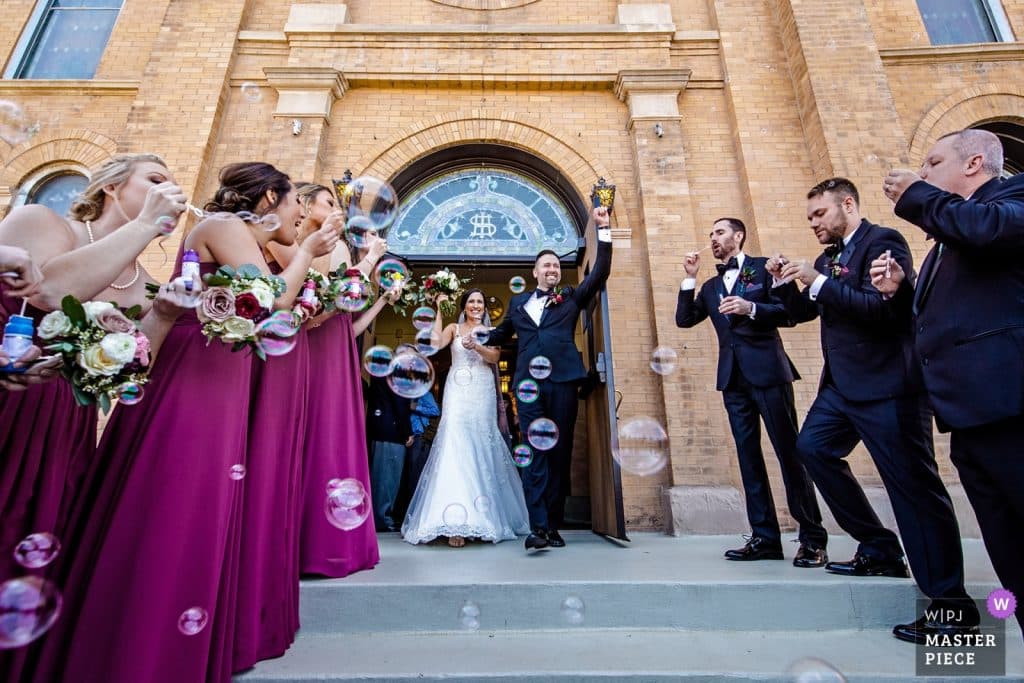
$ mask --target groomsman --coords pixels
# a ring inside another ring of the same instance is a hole
[[[1020,535],[1024,525],[1024,308],[1024,174],[1002,180],[1003,151],[999,139],[988,131],[967,129],[943,136],[930,150],[918,174],[908,170],[892,170],[884,182],[884,193],[895,203],[895,214],[920,227],[936,244],[923,263],[914,298],[916,344],[926,387],[940,431],[950,431],[951,458],[975,512],[991,559],[1002,584],[1016,595],[1018,623],[1024,601],[1024,572],[1020,559]],[[874,286],[889,294],[913,288],[898,265],[879,260],[871,266]]]
[[[808,414],[797,442],[798,453],[841,527],[860,542],[853,560],[827,563],[826,571],[849,576],[908,576],[899,538],[880,522],[845,460],[858,441],[863,441],[877,467],[888,494],[914,576],[923,593],[932,599],[931,609],[953,617],[896,625],[892,633],[903,641],[924,643],[928,635],[971,633],[978,631],[979,613],[965,590],[962,549],[952,503],[937,471],[933,450],[931,417],[922,390],[921,379],[911,340],[911,299],[905,293],[888,300],[872,286],[869,271],[872,260],[886,253],[908,273],[912,272],[911,256],[905,239],[895,230],[875,225],[860,216],[858,190],[848,179],[834,178],[816,185],[807,195],[807,218],[819,242],[829,247],[812,263],[776,257],[768,266],[783,282],[797,278],[806,286],[801,295],[787,297],[794,319],[801,321],[820,316],[824,366],[818,394]]]
[[[677,297],[676,325],[689,329],[710,316],[719,340],[717,389],[722,392],[737,452],[748,517],[752,532],[745,547],[725,551],[727,560],[783,560],[781,535],[761,445],[760,423],[762,419],[780,463],[789,510],[799,524],[800,546],[792,563],[798,567],[822,567],[828,559],[825,550],[827,537],[811,481],[795,452],[798,432],[792,382],[800,377],[784,349],[777,327],[793,325],[785,306],[772,295],[773,277],[765,270],[766,258],[747,256],[742,250],[747,230],[741,219],[723,217],[714,222],[710,238],[718,275],[706,281],[696,296],[696,277],[700,264],[699,251],[684,256],[685,277]]]

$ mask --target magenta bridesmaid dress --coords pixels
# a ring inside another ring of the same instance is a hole
[[[301,513],[300,566],[302,573],[335,578],[374,567],[380,559],[372,517],[354,530],[344,531],[329,524],[325,511],[328,480],[354,478],[361,482],[369,495],[370,487],[360,366],[350,315],[339,313],[309,332],[310,383],[306,403],[306,440],[303,467],[303,492]]]

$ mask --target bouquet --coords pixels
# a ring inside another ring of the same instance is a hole
[[[223,265],[214,273],[203,277],[207,287],[199,297],[197,312],[204,336],[210,341],[218,339],[223,343],[230,343],[234,352],[250,347],[258,357],[265,360],[267,344],[263,338],[288,338],[298,332],[301,320],[291,311],[273,311],[274,300],[286,291],[285,281],[278,276],[263,273],[255,265],[243,264],[236,269]]]
[[[350,268],[344,271],[339,271],[331,278],[328,291],[333,307],[344,312],[355,313],[365,310],[373,301],[373,285],[369,278],[358,268]]]
[[[127,403],[135,403],[141,396],[141,386],[147,381],[150,362],[149,339],[138,329],[136,321],[141,312],[141,307],[135,306],[123,312],[110,302],[94,301],[81,302],[69,294],[63,298],[60,310],[50,312],[41,320],[37,332],[41,339],[53,341],[45,349],[61,353],[64,362],[61,373],[70,382],[76,402],[80,405],[98,404],[105,413],[109,412],[112,400],[121,398]]]
[[[461,278],[446,268],[442,269],[432,274],[423,277],[422,282],[419,287],[420,292],[419,297],[421,301],[434,304],[442,293],[447,295],[448,299],[440,304],[441,314],[450,318],[456,314],[457,310],[456,300],[463,290],[465,284],[470,282],[472,278]]]

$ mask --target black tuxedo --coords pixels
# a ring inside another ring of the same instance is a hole
[[[704,282],[697,297],[694,289],[681,289],[678,294],[675,318],[678,327],[691,328],[710,316],[718,338],[719,353],[717,387],[722,393],[736,447],[744,490],[748,519],[754,536],[765,538],[777,545],[782,540],[761,446],[760,423],[762,419],[779,460],[790,512],[799,523],[801,540],[824,549],[827,539],[812,484],[796,453],[797,424],[792,385],[799,375],[786,353],[777,327],[793,325],[786,308],[772,290],[772,277],[765,269],[766,258],[745,256],[739,273],[731,291],[727,293],[723,275],[718,275]],[[720,314],[718,310],[721,299],[729,294],[739,296],[756,304],[755,317]]]
[[[941,429],[951,431],[951,457],[976,514],[989,553],[1001,582],[1018,597],[1017,618],[1021,620],[1024,591],[1024,575],[1018,558],[1020,533],[1024,525],[1024,461],[1020,445],[1024,439],[1024,176],[1019,175],[1007,180],[993,179],[976,190],[968,201],[921,181],[910,186],[895,205],[897,215],[919,226],[939,242],[925,258],[915,294],[915,345],[921,361],[925,387]]]
[[[518,402],[520,428],[525,436],[531,422],[544,416],[554,421],[559,431],[558,441],[552,449],[544,451],[533,448],[533,462],[520,470],[532,529],[557,529],[563,521],[565,499],[568,493],[571,456],[578,405],[577,386],[586,375],[581,355],[575,344],[575,330],[579,316],[604,285],[610,273],[612,249],[611,243],[598,240],[596,258],[592,270],[577,288],[559,286],[560,301],[552,300],[544,309],[538,326],[523,307],[537,294],[532,291],[517,295],[510,300],[508,314],[491,333],[486,345],[499,346],[517,336],[517,357],[514,381],[516,385],[528,378],[530,361],[539,356],[547,357],[551,363],[551,373],[545,380],[538,380],[540,398],[532,403]]]
[[[836,255],[823,254],[815,261],[815,269],[828,276],[814,301],[810,300],[810,287],[787,299],[796,321],[821,316],[821,342],[825,361],[819,393],[811,407],[797,442],[798,452],[841,527],[860,542],[859,553],[887,561],[903,556],[898,537],[880,523],[845,460],[858,441],[863,441],[877,467],[891,501],[911,569],[923,593],[936,600],[960,601],[967,597],[963,581],[963,561],[958,528],[950,497],[939,477],[934,456],[930,410],[925,403],[911,341],[911,300],[906,292],[886,301],[870,283],[870,263],[888,249],[907,274],[914,272],[907,242],[898,232],[863,220],[847,245]]]

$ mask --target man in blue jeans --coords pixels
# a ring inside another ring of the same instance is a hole
[[[400,520],[395,519],[395,502],[398,494],[407,447],[413,444],[410,404],[409,400],[398,396],[392,391],[384,378],[372,377],[367,395],[366,431],[371,461],[370,469],[371,489],[375,527],[378,532],[399,530]]]

